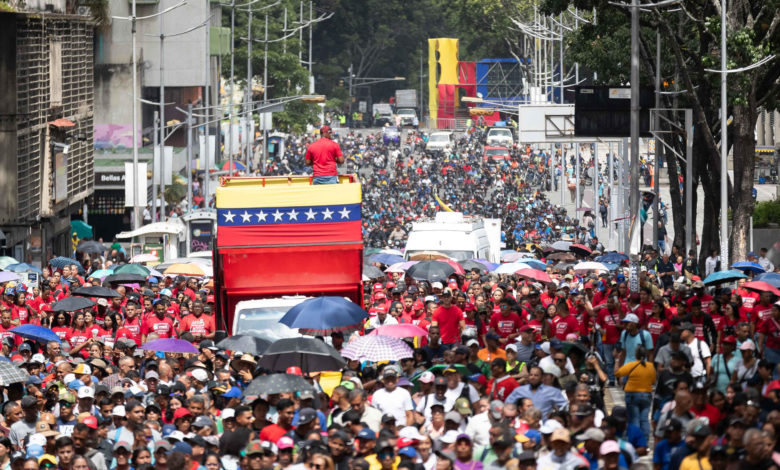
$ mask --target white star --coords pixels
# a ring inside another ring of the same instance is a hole
[[[256,216],[258,220],[258,222],[265,222],[268,214],[261,210]]]
[[[314,220],[316,216],[316,212],[313,211],[311,207],[308,211],[303,214],[305,214],[307,218],[306,220]]]
[[[339,211],[339,215],[340,214],[342,219],[346,219],[349,218],[350,211],[345,207],[344,207],[342,211]]]
[[[243,222],[246,223],[250,222],[251,218],[251,214],[247,213],[249,212],[245,210],[243,214],[240,214],[241,217]]]
[[[274,218],[274,221],[281,221],[282,219],[283,213],[278,210],[280,209],[277,209],[275,213],[272,214]]]
[[[325,211],[322,212],[324,220],[331,219],[332,221],[332,217],[333,211],[330,211],[329,208],[326,208]]]
[[[224,214],[225,220],[225,222],[230,222],[232,223],[235,216],[236,215],[229,211],[228,212]]]
[[[293,209],[287,214],[290,221],[291,220],[296,220],[297,222],[297,218],[299,213]]]

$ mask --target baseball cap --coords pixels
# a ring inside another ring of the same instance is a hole
[[[606,455],[614,453],[620,453],[620,445],[615,441],[613,440],[603,441],[599,449],[599,453],[602,455]]]
[[[112,411],[112,416],[121,417],[125,417],[126,415],[125,407],[122,405],[118,405],[120,406],[115,406]]]
[[[80,388],[79,388],[77,393],[78,399],[89,398],[94,398],[95,395],[94,390],[92,387],[84,386]]]
[[[299,416],[298,421],[299,425],[307,424],[313,421],[317,416],[316,411],[312,408],[304,408],[299,411]]]
[[[371,440],[376,440],[376,435],[372,429],[368,428],[364,428],[356,435],[356,439]]]
[[[113,450],[116,451],[120,449],[124,449],[129,452],[132,452],[132,447],[128,442],[122,441],[121,441],[114,443]]]
[[[499,400],[494,400],[490,402],[489,411],[491,415],[494,419],[498,420],[502,418],[503,414],[504,403]]]
[[[89,415],[85,417],[84,417],[81,422],[82,422],[86,425],[91,429],[95,430],[98,429],[98,422],[96,417],[94,416]]]
[[[629,313],[620,321],[628,323],[630,322],[639,324],[639,319],[637,315],[632,313]]]
[[[276,444],[278,449],[280,450],[285,449],[289,449],[294,447],[294,441],[288,436],[283,436],[278,440]]]
[[[419,381],[423,383],[430,383],[434,382],[435,378],[435,376],[432,372],[428,371],[424,371],[419,378]]]
[[[578,436],[578,439],[582,441],[589,440],[593,440],[599,442],[604,442],[605,438],[605,433],[600,429],[595,427],[591,427],[584,432]]]
[[[437,376],[434,380],[434,386],[447,386],[448,383],[446,378],[441,376]]]
[[[445,417],[445,421],[452,421],[458,424],[462,423],[462,415],[456,411],[453,410],[446,413]]]
[[[441,443],[448,444],[452,444],[456,442],[460,434],[459,435],[458,431],[452,430],[450,430],[445,433],[439,439]]]
[[[558,441],[571,442],[570,432],[566,429],[561,427],[553,431],[551,438],[551,442]]]
[[[562,428],[562,426],[560,422],[556,420],[552,419],[548,419],[542,423],[542,425],[538,431],[542,434],[552,434],[556,430]]]
[[[752,340],[747,339],[749,340],[744,341],[738,348],[742,351],[750,350],[748,351],[755,351],[755,345]]]
[[[31,395],[28,395],[21,399],[21,405],[23,409],[33,408],[33,407],[37,406],[37,399],[36,397]]]

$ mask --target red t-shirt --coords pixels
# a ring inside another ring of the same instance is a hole
[[[489,396],[492,401],[497,399],[503,401],[511,394],[513,390],[519,386],[519,384],[512,376],[507,375],[503,377],[496,383],[496,379],[493,378],[488,382],[486,390],[489,392]]]
[[[755,322],[758,325],[760,325],[771,316],[771,312],[772,308],[771,303],[769,306],[765,306],[759,303],[756,303],[752,310],[751,321]]]
[[[16,320],[20,320],[20,324],[27,324],[29,321],[29,311],[27,307],[23,306],[13,305],[11,309],[12,311],[12,319]]]
[[[576,318],[570,314],[565,317],[558,315],[553,319],[553,335],[564,342],[567,335],[571,333],[579,335],[580,329],[580,325]]]
[[[68,327],[56,326],[52,328],[52,331],[59,337],[61,341],[68,341],[71,329]]]
[[[215,324],[213,318],[204,314],[197,318],[193,313],[184,317],[181,322],[180,327],[182,331],[188,331],[194,335],[204,335],[212,333],[215,331]]]
[[[737,289],[737,294],[741,297],[743,305],[747,308],[753,308],[758,302],[760,297],[758,293],[744,289],[739,288],[741,289]]]
[[[132,334],[131,338],[135,341],[138,346],[140,346],[142,337],[141,334],[141,326],[142,324],[138,316],[137,316],[132,319],[125,319],[123,326],[125,330],[129,330]],[[119,329],[117,332],[117,339],[119,339]]]
[[[158,318],[156,314],[147,318],[142,325],[142,334],[147,335],[153,332],[157,334],[161,339],[174,337],[174,327],[173,322],[169,317],[165,316],[161,319]]]
[[[521,317],[514,313],[509,313],[509,315],[505,316],[500,313],[498,314],[492,314],[490,321],[490,326],[501,338],[506,338],[513,334],[517,334],[522,323]]]
[[[4,340],[4,339],[9,337],[14,339],[14,343],[17,345],[21,344],[21,338],[16,335],[10,331],[14,326],[12,323],[7,329],[0,324],[0,341]]]
[[[657,344],[659,336],[666,332],[670,330],[670,325],[668,321],[664,319],[657,319],[654,317],[649,317],[645,326],[645,327],[651,335],[653,342],[653,344]]]
[[[136,334],[130,329],[124,326],[117,329],[115,337],[115,342],[124,339],[130,339],[134,340],[139,347],[141,345],[140,338],[136,339]]]
[[[259,438],[262,441],[276,442],[293,428],[285,429],[278,425],[279,424],[274,423],[266,426],[260,431]]]
[[[314,177],[323,176],[337,176],[337,158],[343,155],[339,145],[336,142],[324,137],[309,145],[305,155],[305,160],[312,162]]]
[[[605,308],[598,310],[597,319],[597,323],[604,331],[602,342],[609,345],[615,344],[619,341],[620,331],[618,327],[620,325],[621,317],[621,311],[611,311]]]
[[[434,312],[432,318],[433,321],[438,323],[441,333],[441,343],[446,344],[450,344],[460,342],[459,322],[463,319],[463,313],[460,308],[452,304],[448,309],[443,306],[437,307]]]
[[[780,348],[780,324],[770,316],[759,326],[758,332],[766,335],[766,347],[772,349],[776,349]]]

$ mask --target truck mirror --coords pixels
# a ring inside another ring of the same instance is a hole
[[[215,333],[214,340],[213,340],[215,344],[218,343],[224,339],[228,336],[226,331],[224,330],[216,330]]]

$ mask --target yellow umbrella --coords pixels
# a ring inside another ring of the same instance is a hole
[[[203,277],[205,273],[202,268],[198,265],[193,263],[177,263],[172,265],[165,269],[164,274],[169,275],[179,275],[199,277]]]
[[[410,256],[409,259],[414,261],[431,260],[450,259],[446,254],[435,251],[423,251]]]

